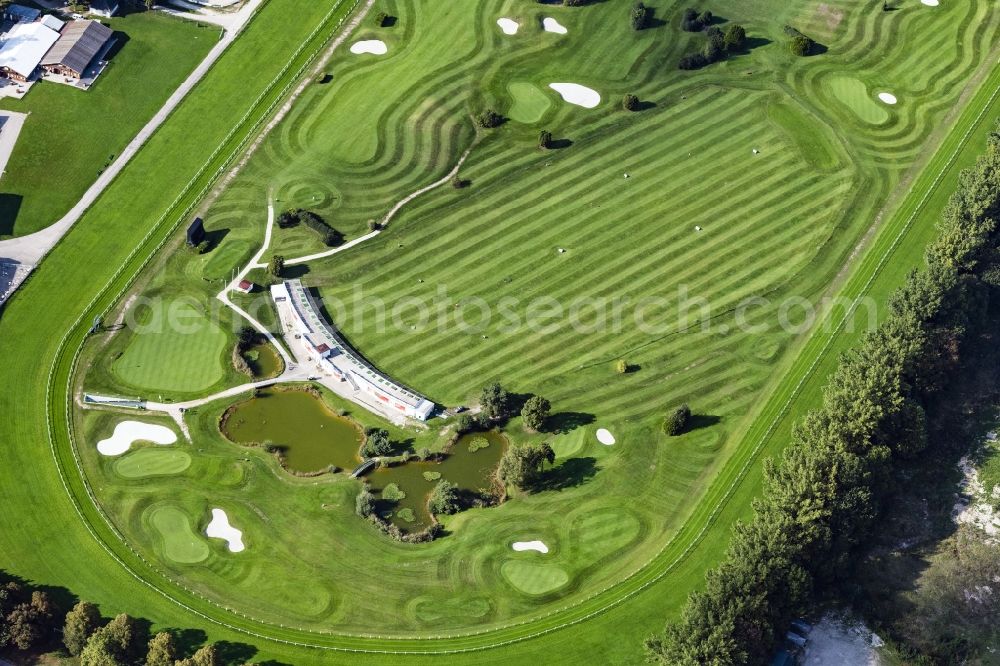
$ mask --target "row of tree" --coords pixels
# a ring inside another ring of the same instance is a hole
[[[707,574],[705,589],[690,596],[679,621],[646,642],[650,657],[663,664],[738,664],[765,663],[790,620],[841,588],[842,582],[852,580],[852,570],[871,535],[883,501],[892,492],[899,464],[914,461],[926,444],[926,411],[957,373],[964,340],[988,331],[985,305],[1000,282],[997,221],[1000,217],[1000,133],[990,134],[985,155],[960,177],[958,189],[944,209],[937,239],[926,249],[925,270],[912,273],[890,300],[889,311],[882,325],[842,358],[825,391],[823,405],[798,422],[780,464],[764,461],[764,489],[749,523],[737,523],[724,562]]]
[[[300,224],[304,225],[316,233],[324,244],[329,247],[339,246],[344,240],[343,234],[327,224],[324,219],[313,211],[298,208],[284,211],[278,218],[277,223],[280,228],[287,229],[292,228]]]
[[[63,646],[71,657],[78,657],[80,666],[220,666],[223,662],[215,645],[206,645],[190,656],[183,657],[172,633],[160,631],[151,638],[143,625],[127,614],[121,614],[107,622],[103,620],[97,606],[87,601],[80,601],[65,616],[59,611],[47,592],[40,590],[31,590],[15,581],[7,581],[0,588],[0,649],[15,649],[22,652],[53,649],[61,631]]]
[[[724,59],[730,54],[742,51],[746,43],[746,30],[739,24],[731,24],[723,31],[715,26],[709,27],[706,33],[706,42],[701,51],[687,54],[681,58],[678,67],[683,70],[690,70],[697,69]]]

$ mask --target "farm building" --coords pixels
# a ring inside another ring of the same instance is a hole
[[[45,72],[71,78],[79,79],[98,54],[105,48],[112,36],[113,30],[96,21],[82,20],[72,22],[64,27],[57,41],[41,60],[41,66]]]
[[[15,23],[26,22],[30,23],[36,21],[41,16],[41,11],[35,8],[17,4],[11,4],[2,10],[2,18],[6,21],[10,21]]]
[[[53,15],[47,14],[42,17],[40,22],[47,27],[57,32],[60,32],[65,24],[66,23]]]
[[[410,418],[426,421],[434,410],[434,403],[386,376],[364,359],[344,341],[338,332],[321,315],[321,306],[296,278],[271,287],[271,293],[284,329],[299,334],[320,360],[319,364],[327,372],[349,383],[354,389],[375,397],[381,404]]]
[[[34,75],[40,62],[52,46],[59,40],[60,34],[39,22],[21,23],[14,25],[4,36],[0,48],[0,74],[15,81],[25,82]]]
[[[106,18],[111,18],[119,11],[119,3],[115,0],[91,0],[89,7],[89,12],[96,15]]]

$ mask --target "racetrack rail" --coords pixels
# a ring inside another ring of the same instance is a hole
[[[72,384],[90,321],[118,303],[138,276],[207,193],[230,164],[239,157],[322,49],[322,44],[295,72],[291,71],[295,58],[285,67],[151,229],[112,278],[82,312],[62,340],[49,371],[46,389],[46,413],[50,449],[63,485],[83,523],[102,549],[136,580],[173,603],[208,622],[265,641],[316,649],[385,654],[447,654],[489,649],[537,637],[584,622],[622,604],[663,579],[679,566],[717,523],[718,518],[820,364],[835,345],[846,322],[900,246],[904,244],[914,222],[945,177],[1000,95],[1000,67],[995,67],[961,114],[960,118],[868,250],[856,260],[855,269],[839,294],[853,305],[833,327],[818,323],[738,446],[691,515],[660,551],[645,565],[621,581],[548,612],[511,623],[471,631],[431,635],[391,636],[315,631],[266,623],[215,603],[169,578],[130,546],[101,509],[81,469],[72,434],[73,413]],[[333,8],[300,51],[322,30],[330,28],[347,1],[341,0]],[[279,88],[281,92],[269,104],[265,101]]]

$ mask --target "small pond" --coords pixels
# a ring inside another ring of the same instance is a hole
[[[418,532],[431,524],[431,518],[426,506],[428,496],[440,479],[455,483],[460,489],[472,492],[492,490],[494,473],[507,446],[507,439],[497,431],[464,434],[453,446],[450,453],[441,460],[424,462],[414,460],[402,465],[378,469],[368,475],[372,490],[378,500],[377,509],[393,523],[408,532]],[[398,500],[390,500],[382,497],[382,491],[390,484],[395,484],[406,496]]]
[[[354,422],[331,411],[320,398],[307,391],[297,390],[263,390],[258,396],[233,406],[221,425],[223,434],[233,442],[245,444],[256,443],[270,443],[282,447],[285,467],[294,472],[313,472],[323,470],[333,465],[350,471],[361,462],[358,452],[363,438],[362,431]]]
[[[256,379],[272,378],[280,375],[284,368],[284,363],[279,353],[270,343],[260,342],[250,347],[243,352],[243,356],[253,373]]]

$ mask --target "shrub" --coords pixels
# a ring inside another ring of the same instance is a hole
[[[684,56],[680,59],[678,66],[680,70],[694,70],[699,69],[708,64],[708,62],[703,53],[692,53]]]
[[[355,506],[355,510],[357,515],[364,518],[372,515],[375,510],[375,499],[373,495],[365,485],[356,497]]]
[[[391,501],[399,501],[406,498],[406,493],[400,489],[398,485],[394,483],[390,483],[382,490],[381,494],[382,498]]]
[[[283,256],[275,254],[271,258],[268,264],[268,272],[275,277],[281,277],[284,270],[285,260]]]
[[[418,458],[423,461],[426,461],[430,459],[432,455],[430,449],[426,447],[422,447],[417,453]]]
[[[619,374],[625,374],[629,372],[630,368],[628,362],[624,359],[620,359],[615,362],[615,371]]]
[[[484,425],[478,416],[467,412],[459,415],[456,424],[456,430],[459,435],[483,429]]]
[[[676,409],[664,419],[663,430],[667,435],[674,436],[682,434],[689,424],[691,416],[689,405],[685,404]]]
[[[453,514],[459,511],[460,507],[457,486],[446,480],[442,480],[437,483],[434,489],[429,500],[428,507],[431,513],[436,515],[441,514]]]
[[[433,482],[439,480],[442,476],[440,472],[430,471],[426,471],[421,474],[425,480]]]
[[[396,511],[396,515],[399,519],[412,524],[415,520],[415,516],[413,511],[409,507],[405,507]]]
[[[811,54],[815,47],[815,42],[810,38],[803,35],[798,35],[789,42],[789,48],[792,54],[799,56],[807,56]]]
[[[531,396],[525,403],[521,411],[521,415],[525,426],[532,430],[540,430],[544,424],[550,413],[551,405],[548,400],[540,396]]]
[[[281,214],[278,220],[278,226],[282,228],[291,228],[301,223],[317,234],[325,245],[332,247],[342,244],[344,239],[343,234],[329,226],[319,215],[311,211],[300,209],[290,209]]]
[[[385,27],[389,19],[389,15],[384,11],[380,11],[375,14],[374,18],[374,22],[376,26],[381,27]]]
[[[636,95],[632,94],[626,94],[623,99],[623,108],[628,111],[638,111],[640,102],[639,99]]]
[[[539,137],[538,144],[539,148],[544,149],[548,149],[552,146],[553,137],[551,132],[547,130],[541,130]]]
[[[469,181],[468,181],[456,175],[452,178],[451,183],[454,189],[463,189],[469,185]]]
[[[373,232],[377,230],[381,229],[381,225],[378,221],[374,220],[369,220],[367,223],[367,228],[369,232]]]
[[[480,127],[488,129],[500,126],[504,122],[505,118],[491,109],[486,109],[477,116],[477,122]]]
[[[642,2],[638,2],[633,8],[631,12],[630,19],[631,25],[634,30],[642,30],[648,26],[652,18],[652,9],[647,7]]]
[[[727,28],[724,34],[724,43],[727,50],[732,51],[740,50],[745,46],[746,40],[746,32],[743,26],[739,24],[730,24]]]
[[[379,428],[367,428],[365,431],[365,441],[361,449],[361,453],[363,457],[368,458],[384,456],[391,454],[392,450],[392,445],[389,438],[389,434],[387,430]]]

